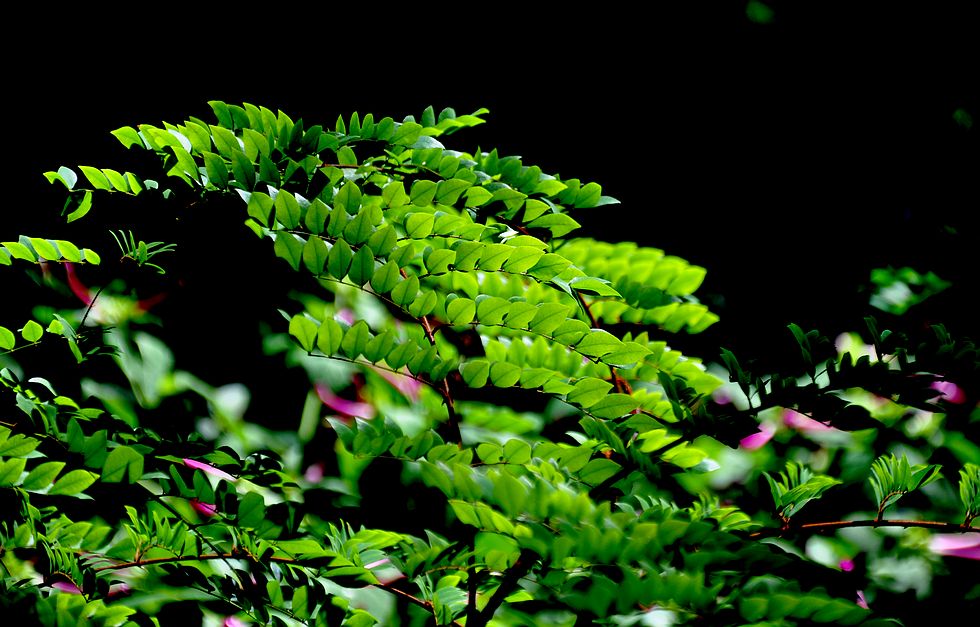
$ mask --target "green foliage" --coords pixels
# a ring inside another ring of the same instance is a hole
[[[934,590],[953,582],[940,557],[916,534],[966,533],[980,512],[980,451],[970,436],[976,417],[977,349],[937,324],[924,338],[869,326],[834,342],[819,332],[788,325],[795,353],[773,373],[723,348],[719,365],[670,348],[675,339],[706,331],[719,319],[696,296],[707,271],[657,249],[577,237],[576,213],[615,204],[596,183],[558,177],[495,150],[466,152],[444,145],[455,132],[484,123],[485,109],[466,115],[431,109],[399,120],[357,114],[316,125],[258,105],[214,102],[214,119],[122,127],[112,133],[125,147],[157,157],[156,180],[88,166],[45,173],[67,190],[66,221],[75,224],[108,192],[162,211],[234,203],[248,232],[269,248],[269,261],[297,282],[284,303],[256,296],[247,310],[200,311],[193,320],[208,352],[243,339],[223,332],[226,319],[279,310],[283,319],[264,333],[265,356],[279,356],[308,393],[298,412],[279,389],[276,412],[267,421],[244,418],[252,393],[233,383],[215,387],[176,366],[175,350],[153,335],[153,321],[133,316],[94,335],[101,290],[81,313],[38,306],[34,319],[0,328],[4,416],[0,434],[4,608],[39,624],[151,624],[166,612],[188,612],[200,623],[232,617],[257,624],[361,625],[688,624],[887,624],[902,617],[900,580],[883,576],[895,559],[919,559]],[[64,241],[22,237],[2,244],[0,261],[98,263],[98,255]],[[128,228],[110,234],[139,273],[158,253],[183,251],[173,243],[137,241]],[[66,338],[74,357],[68,377],[42,378],[50,362],[18,358],[47,346],[50,336]],[[206,234],[215,260],[235,260],[222,233]],[[908,517],[885,520],[882,512],[907,494]],[[842,565],[860,554],[869,568],[846,576]],[[884,542],[886,532],[902,533],[899,547]],[[78,376],[94,361],[109,368]],[[264,277],[248,277],[261,295]]]
[[[135,262],[140,266],[146,265],[155,269],[162,275],[166,272],[162,267],[149,261],[152,257],[164,252],[171,252],[177,247],[173,244],[166,244],[162,242],[155,242],[147,243],[143,241],[136,241],[131,231],[125,233],[120,230],[118,234],[110,232],[123,254],[122,259],[129,259]]]

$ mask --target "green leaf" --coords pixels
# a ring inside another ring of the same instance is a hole
[[[333,355],[337,353],[340,348],[344,335],[344,331],[338,322],[330,317],[322,321],[317,331],[316,344],[317,348],[326,355]]]
[[[550,213],[541,216],[527,223],[530,228],[544,228],[550,230],[554,237],[561,237],[581,227],[579,223],[566,214],[560,213]]]
[[[21,475],[26,465],[26,459],[22,458],[14,458],[0,462],[0,488],[12,487],[18,483]]]
[[[516,246],[502,267],[506,272],[521,273],[526,272],[538,262],[545,253],[541,250],[528,246]]]
[[[95,189],[102,190],[111,190],[112,186],[110,182],[103,172],[97,168],[89,166],[79,166],[79,169]]]
[[[202,152],[208,178],[212,185],[222,189],[227,188],[229,179],[229,175],[226,163],[219,155],[211,152]]]
[[[328,260],[329,255],[329,251],[324,241],[319,237],[311,236],[304,246],[302,255],[304,263],[307,269],[311,274],[318,275],[323,272]]]
[[[605,395],[594,404],[588,407],[590,413],[596,417],[613,419],[624,416],[632,412],[640,406],[640,402],[626,394],[616,393]]]
[[[261,192],[253,192],[249,197],[247,205],[247,215],[263,226],[268,228],[271,224],[272,216],[275,210],[274,201],[270,196]]]
[[[301,239],[288,232],[279,232],[276,236],[274,244],[274,251],[277,256],[287,261],[294,270],[298,270],[302,261],[305,242]]]
[[[325,227],[329,213],[329,207],[317,197],[309,206],[306,212],[304,223],[311,233],[318,235],[322,233]]]
[[[480,295],[477,299],[477,316],[480,323],[486,325],[497,325],[502,324],[504,318],[510,310],[511,302],[505,299],[494,296]]]
[[[347,242],[341,239],[336,242],[329,251],[327,266],[330,275],[339,280],[347,276],[354,254]]]
[[[410,198],[405,191],[403,181],[392,181],[386,185],[382,191],[382,199],[385,207],[396,209],[410,202]]]
[[[9,253],[13,258],[20,259],[33,263],[37,261],[37,257],[30,248],[19,242],[8,241],[0,243]]]
[[[424,180],[416,180],[412,185],[410,192],[410,199],[413,204],[418,207],[426,207],[431,205],[437,189],[437,185],[434,181]]]
[[[346,355],[351,359],[355,359],[366,351],[371,335],[367,324],[364,320],[359,320],[345,333],[341,344],[341,348]]]
[[[622,298],[621,294],[609,285],[609,281],[595,277],[590,277],[580,276],[569,281],[569,285],[577,291],[586,292],[602,296],[609,296]]]
[[[143,143],[136,129],[130,126],[125,126],[112,131],[111,134],[116,137],[125,148],[129,148],[134,145],[137,145],[142,148],[143,147]]]
[[[350,280],[357,285],[362,286],[369,282],[373,276],[375,269],[375,261],[373,252],[369,246],[363,244],[354,255],[351,264],[348,274]]]
[[[61,255],[56,247],[51,241],[36,237],[32,237],[28,239],[40,258],[51,261],[56,261],[60,259]]]
[[[44,332],[43,328],[40,324],[33,320],[29,320],[20,331],[22,337],[28,342],[36,342],[41,339]]]
[[[374,291],[379,294],[383,294],[393,290],[400,283],[400,269],[396,263],[390,261],[382,265],[374,274],[370,280],[371,286]]]
[[[463,192],[471,186],[471,182],[455,178],[440,181],[437,185],[435,196],[436,201],[442,204],[451,205],[457,201]]]
[[[285,190],[280,190],[275,199],[274,203],[276,219],[287,229],[292,229],[297,228],[300,224],[303,212],[299,203],[291,193]]]
[[[101,260],[98,254],[94,251],[85,247],[81,252],[85,262],[95,265],[100,264]]]
[[[256,528],[262,525],[266,518],[266,508],[264,498],[262,495],[256,492],[249,492],[243,496],[239,504],[237,518],[238,524],[246,528]]]
[[[484,187],[476,186],[467,189],[465,193],[465,207],[470,208],[475,207],[479,207],[486,204],[492,200],[493,194]]]
[[[586,356],[599,358],[612,352],[623,348],[623,342],[605,330],[597,329],[592,329],[589,333],[582,338],[575,346],[575,350]]]
[[[6,327],[0,326],[0,350],[9,350],[15,347],[16,339],[13,333],[8,329]]]
[[[485,386],[488,380],[490,373],[490,363],[484,359],[475,359],[463,363],[459,369],[465,383],[469,386],[475,388],[479,388]]]
[[[422,291],[421,297],[417,298],[409,307],[409,313],[413,316],[417,318],[427,315],[432,312],[438,302],[438,298],[434,292],[430,291]]]
[[[350,216],[356,215],[359,211],[361,203],[361,190],[354,182],[348,181],[339,191],[335,197],[334,202],[335,206],[342,209]]]
[[[448,302],[446,307],[447,315],[447,322],[452,325],[466,325],[473,321],[476,311],[476,302],[467,298],[460,297]]]
[[[92,192],[89,190],[85,190],[75,209],[66,216],[66,221],[70,223],[83,217],[89,212],[92,206]],[[72,202],[77,196],[72,194],[71,198]]]
[[[368,244],[377,255],[383,257],[390,254],[398,243],[398,237],[394,227],[390,223],[385,225],[374,231],[368,240]]]
[[[232,172],[239,187],[246,190],[251,190],[255,187],[256,177],[255,169],[254,165],[243,152],[237,151],[231,152]]]
[[[124,482],[135,483],[142,478],[144,463],[144,457],[133,448],[126,446],[118,446],[109,453],[102,467],[101,478],[103,482],[112,483]]]
[[[55,244],[57,245],[65,260],[71,262],[80,262],[82,258],[80,250],[73,244],[65,240],[54,240]]]
[[[435,218],[433,214],[422,212],[416,212],[408,215],[405,224],[406,235],[414,239],[422,239],[427,237],[431,234]]]
[[[547,335],[559,327],[568,317],[571,310],[568,306],[556,303],[544,303],[538,306],[536,313],[530,322],[530,330],[543,335]]]
[[[22,483],[21,487],[26,490],[35,491],[43,490],[53,483],[57,476],[65,466],[65,462],[45,462],[32,469]]]
[[[391,294],[392,301],[397,305],[404,308],[412,304],[417,297],[420,286],[419,280],[416,276],[412,275],[406,279],[401,281],[392,289]]]
[[[510,304],[504,323],[509,328],[523,330],[527,329],[531,321],[536,315],[538,311],[538,307],[533,304],[522,301],[517,301]]]
[[[507,388],[515,385],[521,380],[522,369],[517,365],[506,362],[496,361],[491,364],[489,374],[490,379],[496,387]]]
[[[433,275],[444,274],[450,270],[449,266],[455,259],[455,251],[448,249],[427,249],[427,253],[424,257],[425,266],[428,273]]]
[[[566,401],[588,408],[595,404],[604,397],[613,386],[609,383],[600,379],[589,377],[581,380],[576,383],[573,388],[566,396]]]
[[[318,328],[315,322],[314,322],[304,315],[299,314],[292,317],[290,321],[288,330],[290,335],[294,337],[302,348],[308,352],[312,352],[317,341],[318,333]]]
[[[343,234],[344,238],[353,245],[358,245],[367,241],[372,234],[374,230],[369,212],[366,208],[359,213],[344,227]]]
[[[598,485],[615,475],[623,466],[609,459],[600,457],[591,460],[587,463],[578,472],[579,478],[584,482],[593,486]]]
[[[423,128],[422,126],[414,122],[404,122],[396,125],[393,134],[389,140],[390,143],[405,146],[409,146],[415,143],[418,139]],[[384,123],[384,119],[380,124]]]
[[[69,472],[58,479],[47,493],[49,495],[67,495],[69,496],[79,494],[95,482],[98,477],[96,473],[80,469]]]

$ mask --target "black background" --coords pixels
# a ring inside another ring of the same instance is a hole
[[[867,310],[869,272],[873,267],[909,265],[953,281],[955,287],[919,308],[924,322],[943,320],[961,334],[975,332],[971,302],[977,286],[973,216],[980,207],[980,109],[978,105],[980,20],[968,3],[867,3],[769,2],[776,15],[768,25],[747,20],[744,1],[672,3],[635,12],[604,6],[543,12],[486,6],[447,21],[434,6],[389,13],[379,7],[321,10],[228,7],[219,15],[144,15],[97,24],[92,15],[29,15],[4,43],[8,195],[2,239],[15,239],[19,233],[72,235],[74,226],[99,221],[98,211],[67,229],[59,217],[62,195],[40,175],[61,165],[90,164],[125,168],[130,157],[108,132],[122,125],[178,123],[190,116],[212,119],[207,100],[263,105],[311,123],[331,124],[339,114],[417,115],[428,105],[464,112],[489,107],[489,123],[446,139],[450,147],[466,150],[497,148],[563,177],[597,181],[623,204],[577,214],[586,235],[662,248],[709,270],[701,295],[723,319],[701,338],[675,338],[675,342],[709,359],[718,344],[755,353],[788,339],[788,321],[834,333],[858,327]],[[210,295],[213,305],[247,306],[251,277],[261,266],[192,259],[174,267],[189,283],[201,269],[225,267],[220,283],[201,286],[194,298]],[[952,118],[957,108],[971,113],[976,125],[968,130]],[[191,298],[170,300],[170,307],[203,306]],[[209,227],[244,231],[234,219]],[[100,231],[102,251],[115,245]]]

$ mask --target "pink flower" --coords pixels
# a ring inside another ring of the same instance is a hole
[[[375,414],[375,409],[372,405],[362,402],[346,400],[335,395],[328,385],[320,383],[316,383],[315,389],[320,400],[328,407],[342,416],[348,418],[360,417],[365,418],[373,418]]]
[[[929,387],[940,392],[940,398],[950,403],[957,404],[963,403],[966,399],[966,395],[962,389],[954,383],[949,381],[935,381]]]
[[[223,627],[246,627],[246,623],[234,616],[229,616],[225,618],[222,624]]]
[[[853,571],[855,567],[854,561],[849,559],[845,559],[840,561],[839,566],[843,572],[848,572]]]
[[[188,458],[184,458],[183,463],[188,467],[201,470],[206,473],[219,478],[232,482],[233,482],[237,479],[228,473],[206,463]]]
[[[870,609],[866,599],[864,595],[863,591],[859,590],[857,593],[857,599],[856,601],[857,605],[865,609]]]
[[[72,582],[67,580],[61,580],[55,582],[51,584],[51,587],[62,592],[73,594],[81,594],[81,590]]]
[[[410,374],[401,372],[395,373],[382,368],[374,367],[375,371],[412,402],[417,402],[419,398],[419,391],[422,385],[420,381]]]
[[[775,432],[775,428],[768,423],[763,423],[759,425],[759,430],[755,433],[745,437],[740,440],[740,447],[749,450],[757,450],[766,444],[773,436]]]
[[[217,510],[216,505],[205,503],[196,498],[192,498],[190,501],[191,505],[195,511],[206,517],[213,517],[217,515]]]
[[[345,308],[338,311],[335,315],[337,319],[351,326],[355,323],[355,317],[353,311],[349,309]]]
[[[932,537],[930,541],[930,550],[939,555],[954,557],[959,557],[976,560],[980,560],[980,533],[964,533],[962,534],[937,534]]]
[[[834,429],[833,428],[821,422],[790,409],[786,409],[783,413],[783,424],[788,427],[803,432],[829,431]]]
[[[310,465],[304,473],[304,479],[312,483],[316,483],[322,480],[325,475],[325,466],[321,461]]]

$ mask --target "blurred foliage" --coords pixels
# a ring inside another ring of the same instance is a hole
[[[98,624],[449,625],[914,624],[918,616],[977,611],[980,534],[972,525],[980,510],[978,349],[970,338],[952,336],[942,325],[883,329],[874,317],[835,338],[790,324],[785,338],[794,347],[776,372],[760,372],[755,357],[721,350],[723,364],[708,363],[670,347],[671,338],[703,332],[719,320],[696,296],[706,270],[661,250],[576,236],[578,211],[612,211],[616,204],[597,184],[551,174],[497,150],[465,152],[446,146],[448,136],[485,122],[486,109],[460,116],[450,109],[395,120],[354,113],[322,126],[259,106],[213,102],[213,119],[121,127],[112,133],[131,153],[133,172],[90,166],[62,167],[45,175],[68,193],[63,215],[74,226],[98,222],[101,201],[142,208],[108,231],[123,254],[116,266],[67,241],[24,236],[1,243],[0,262],[30,275],[34,283],[7,298],[31,305],[32,317],[0,328],[4,412],[0,432],[0,482],[3,610],[22,624]],[[174,309],[166,309],[168,262],[197,249],[206,261],[182,266],[218,293],[236,272],[249,290],[245,302],[183,301],[180,334],[194,337],[191,356],[172,338]],[[249,343],[244,327],[261,340],[263,386],[209,382],[208,362]],[[138,242],[131,233],[152,233],[152,216],[170,213],[182,218],[182,242]],[[939,278],[904,270],[876,273],[883,291],[924,278],[922,298],[940,289]],[[231,206],[239,220],[208,230],[187,216],[220,214]],[[258,397],[275,399],[258,419],[249,416]],[[265,251],[242,248],[234,228]]]

